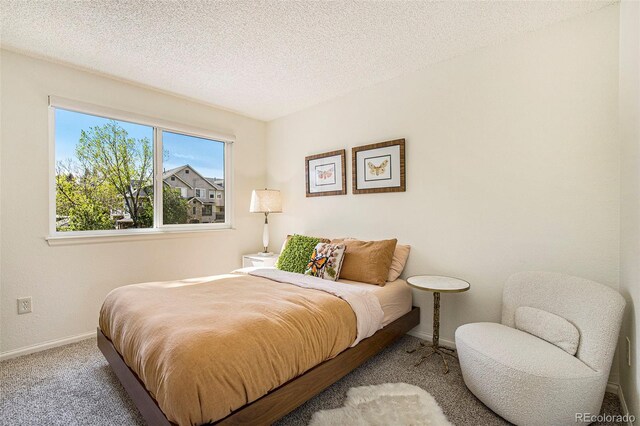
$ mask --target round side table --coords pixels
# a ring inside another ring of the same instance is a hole
[[[440,299],[440,293],[457,293],[469,290],[470,284],[463,280],[450,277],[430,275],[411,276],[406,280],[409,285],[414,288],[433,292],[434,307],[433,308],[433,335],[432,344],[428,345],[431,350],[428,354],[423,355],[415,365],[418,366],[430,356],[436,353],[441,357],[445,367],[444,374],[447,374],[449,370],[447,362],[444,355],[455,357],[455,350],[439,346]],[[420,347],[406,352],[412,353],[423,347],[428,346],[424,344],[421,340]]]

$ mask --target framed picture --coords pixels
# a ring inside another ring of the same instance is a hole
[[[342,195],[346,194],[345,149],[316,155],[309,156],[305,158],[306,185],[306,197],[337,195]]]
[[[406,192],[405,169],[405,139],[399,139],[390,141],[356,147],[352,148],[352,189],[354,194],[393,192]]]

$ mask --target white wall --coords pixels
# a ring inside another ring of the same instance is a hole
[[[640,415],[640,397],[637,389],[640,382],[639,354],[640,329],[637,322],[640,317],[640,3],[631,1],[622,1],[620,5],[620,52],[619,97],[621,153],[621,251],[620,290],[628,304],[621,334],[619,350],[620,381],[629,411],[636,416]],[[629,336],[631,343],[631,368],[626,362],[627,345],[625,337]]]
[[[422,71],[370,87],[274,121],[267,124],[267,166],[269,187],[283,190],[284,213],[272,216],[272,233],[280,242],[287,233],[359,237],[367,240],[394,237],[413,246],[405,275],[440,274],[461,277],[471,282],[470,292],[442,296],[441,339],[452,341],[456,326],[473,321],[499,321],[502,286],[509,274],[525,270],[559,271],[592,279],[617,288],[619,259],[619,148],[617,136],[618,48],[618,5],[613,5],[594,13],[432,66]],[[351,147],[398,138],[406,138],[407,188],[406,193],[351,195]],[[348,196],[305,198],[304,156],[347,147]],[[432,294],[415,291],[415,303],[422,308],[420,333],[431,334]]]
[[[5,352],[95,330],[101,302],[109,291],[119,286],[139,282],[218,274],[239,266],[241,254],[257,250],[260,246],[262,223],[259,217],[247,213],[251,190],[265,184],[265,123],[239,115],[100,76],[6,51],[1,51],[1,138],[1,236],[1,334],[0,351]],[[234,200],[236,229],[185,235],[179,238],[117,243],[50,247],[44,240],[48,232],[48,95],[55,95],[236,135],[234,147]],[[33,296],[33,313],[17,316],[16,297]]]

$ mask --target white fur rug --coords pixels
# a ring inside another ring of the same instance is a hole
[[[347,425],[359,426],[372,425],[384,426],[389,425],[400,426],[405,425],[452,426],[433,397],[426,391],[416,386],[404,383],[388,383],[380,385],[351,388],[348,392],[344,407],[330,410],[322,410],[313,414],[310,426],[324,426]]]

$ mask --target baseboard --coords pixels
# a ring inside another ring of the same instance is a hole
[[[620,401],[621,407],[621,411],[623,415],[626,415],[626,417],[629,417],[629,410],[622,390],[622,386],[616,385],[618,391],[617,393]],[[627,426],[633,426],[633,424],[630,420],[628,421],[627,422]]]
[[[48,349],[84,340],[97,335],[95,331],[85,333],[76,335],[54,340],[49,341],[39,344],[29,346],[10,351],[2,352],[0,354],[0,361],[2,361],[42,351]]]
[[[622,414],[627,416],[628,418],[631,413],[629,411],[628,406],[624,397],[623,391],[621,386],[617,385],[618,390],[618,394],[620,401]],[[628,420],[627,425],[628,426],[633,426],[633,422],[629,421]]]
[[[620,403],[621,407],[621,414],[626,417],[629,417],[629,412],[628,407],[625,400],[622,388],[619,384],[608,382],[606,388],[606,392],[615,393],[619,398]],[[633,426],[633,424],[630,420],[625,423],[628,426]]]
[[[431,342],[432,340],[433,335],[419,330],[413,329],[415,330],[411,330],[408,334],[415,337]],[[440,338],[439,341],[440,346],[446,347],[448,348],[455,349],[455,342]]]
[[[619,385],[615,383],[611,382],[608,382],[606,386],[606,392],[611,393],[613,393],[617,395],[619,394]]]

